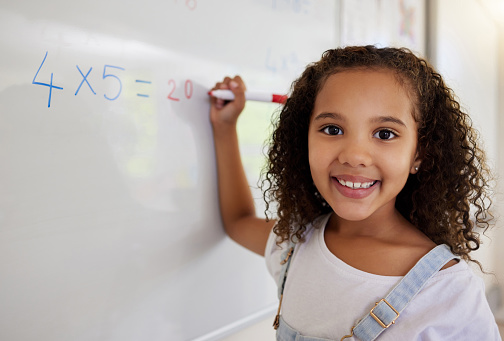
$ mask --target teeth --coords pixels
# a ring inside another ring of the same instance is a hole
[[[353,182],[342,180],[338,179],[338,181],[341,185],[354,189],[366,189],[371,187],[375,182],[376,181],[362,183],[358,182],[353,183]]]

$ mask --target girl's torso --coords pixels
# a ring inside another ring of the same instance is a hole
[[[340,340],[342,336],[349,334],[352,326],[374,307],[375,302],[386,296],[402,277],[398,276],[382,276],[365,272],[350,266],[338,258],[328,249],[324,239],[324,231],[329,215],[319,218],[315,223],[316,228],[309,226],[305,234],[305,242],[297,246],[290,266],[284,293],[282,309],[282,318],[290,327],[304,335],[333,340]],[[478,339],[499,340],[497,329],[484,295],[484,288],[482,280],[474,275],[465,262],[461,262],[436,274],[404,311],[394,325],[379,336],[381,340],[417,340],[421,339],[436,340],[471,340],[471,332],[478,329]],[[276,281],[281,271],[280,258],[284,250],[276,246],[273,233],[269,238],[266,253],[268,268]],[[484,332],[489,332],[488,338],[480,338]]]

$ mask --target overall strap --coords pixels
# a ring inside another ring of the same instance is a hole
[[[412,299],[420,292],[428,280],[432,277],[449,261],[455,258],[460,258],[452,253],[447,245],[443,244],[437,246],[428,253],[421,259],[415,265],[392,290],[386,297],[377,302],[368,314],[353,328],[353,334],[361,340],[366,341],[374,340],[385,330],[393,324]]]
[[[283,293],[287,277],[287,273],[289,268],[296,244],[294,242],[290,241],[290,242],[287,249],[283,252],[280,258],[282,267],[279,275],[277,285],[278,283],[278,298],[280,298]]]
[[[288,248],[282,253],[281,258],[281,263],[282,267],[280,273],[277,284],[278,286],[278,292],[279,304],[278,311],[273,324],[274,329],[278,328],[280,320],[280,316],[283,294],[287,277],[288,270],[291,262],[295,247],[295,242],[290,241]]]

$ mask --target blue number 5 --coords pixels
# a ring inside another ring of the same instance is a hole
[[[107,65],[105,65],[104,68],[103,75],[103,79],[107,78],[108,77],[112,77],[114,78],[118,81],[119,85],[119,90],[116,96],[114,97],[108,97],[105,93],[104,96],[105,98],[112,101],[117,99],[121,93],[122,89],[122,83],[118,76],[111,74],[107,74],[107,67],[122,70],[124,71],[126,69],[117,66]]]

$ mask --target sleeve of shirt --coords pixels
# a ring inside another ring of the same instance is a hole
[[[435,297],[435,304],[431,301],[429,314],[425,309],[426,314],[430,315],[430,321],[424,321],[425,325],[425,329],[421,334],[420,340],[439,341],[468,341],[477,340],[502,341],[494,316],[490,309],[485,294],[484,281],[480,278],[471,272],[470,275],[458,276],[454,276],[453,281],[442,281],[443,287],[431,297]],[[418,301],[418,296],[414,301]]]
[[[283,241],[280,245],[277,245],[277,236],[272,229],[269,235],[265,251],[265,257],[267,268],[269,272],[277,284],[277,286],[279,285],[281,272],[282,272],[282,266],[281,262],[285,257],[285,251],[289,249],[291,245],[290,241],[288,240]],[[310,224],[306,229],[304,233],[305,241],[308,241],[313,231],[313,225]],[[327,222],[328,217],[329,218],[330,214],[320,217],[315,220],[314,224],[323,223]],[[298,253],[300,248],[298,246],[291,257],[294,257]]]
[[[269,235],[265,251],[265,257],[267,268],[270,274],[278,285],[278,282],[282,266],[281,265],[281,256],[285,247],[284,243],[279,246],[276,243],[276,235],[272,230]]]
[[[461,305],[460,308],[465,310],[465,312],[459,312],[461,319],[459,323],[458,335],[457,335],[449,340],[479,340],[502,341],[494,316],[490,309],[488,302],[485,295],[485,288],[483,280],[475,275],[471,285],[467,288],[472,291],[472,295],[468,292],[465,298],[462,294],[458,300],[466,301],[466,304]]]

